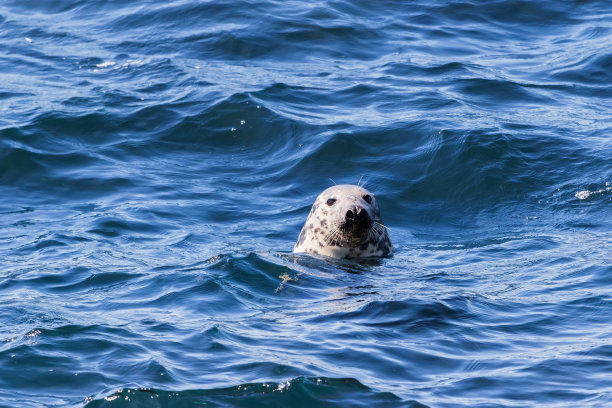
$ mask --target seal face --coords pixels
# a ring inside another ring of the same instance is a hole
[[[387,257],[393,253],[393,247],[381,218],[375,196],[364,188],[354,185],[336,185],[325,190],[317,198],[302,229],[297,242],[293,249],[293,253],[313,253],[338,258],[375,257]]]

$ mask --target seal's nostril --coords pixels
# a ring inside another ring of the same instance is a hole
[[[349,221],[355,220],[355,214],[352,210],[348,210],[346,213],[346,220]]]
[[[362,208],[358,208],[354,210],[356,214],[356,216],[354,222],[365,227],[368,227],[371,221],[371,219],[366,209]]]

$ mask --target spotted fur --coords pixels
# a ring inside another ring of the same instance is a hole
[[[362,187],[353,185],[336,185],[325,190],[317,198],[301,231],[298,239],[293,249],[293,253],[309,253],[338,258],[376,257],[387,257],[393,254],[393,248],[386,229],[382,221],[374,195]]]

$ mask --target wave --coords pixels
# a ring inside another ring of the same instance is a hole
[[[427,406],[414,401],[403,401],[392,393],[376,392],[352,378],[306,377],[298,377],[282,382],[247,383],[232,387],[202,390],[176,391],[170,391],[148,388],[124,389],[99,399],[88,398],[87,408],[101,407],[148,406],[152,403],[164,405],[181,406],[205,405],[216,407],[271,407],[302,406],[316,407],[320,406],[331,407],[342,407],[346,406],[365,407],[375,406],[380,407],[400,407],[423,408]]]

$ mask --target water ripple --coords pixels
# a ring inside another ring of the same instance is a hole
[[[257,0],[230,3],[145,0],[141,2],[7,0],[0,7],[0,278],[0,399],[8,406],[44,407],[57,406],[357,406],[455,407],[610,406],[611,227],[610,62],[610,7],[606,2],[460,1],[403,3],[399,1],[292,3]],[[333,183],[362,183],[375,194],[396,250],[394,258],[350,261],[314,258],[290,252],[316,194]]]

